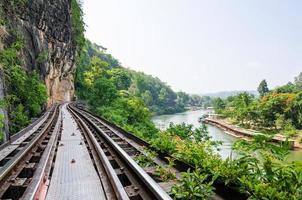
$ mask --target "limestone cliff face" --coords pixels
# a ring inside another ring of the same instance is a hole
[[[36,70],[44,81],[47,87],[49,96],[48,105],[58,102],[68,101],[72,99],[74,92],[73,74],[75,66],[75,60],[76,48],[73,44],[72,39],[71,10],[71,0],[26,0],[24,4],[13,11],[3,3],[4,11],[7,16],[10,16],[8,25],[10,29],[16,30],[23,36],[25,48],[22,51],[21,58],[24,64],[25,69],[29,71]],[[7,2],[11,0],[3,0]]]

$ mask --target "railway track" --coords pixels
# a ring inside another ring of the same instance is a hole
[[[80,126],[89,146],[89,149],[93,149],[100,159],[100,164],[96,164],[96,166],[102,165],[107,175],[107,182],[102,181],[104,188],[108,188],[116,194],[115,199],[147,200],[162,199],[160,200],[172,199],[168,193],[172,185],[174,185],[176,179],[169,181],[162,181],[155,173],[157,164],[155,162],[153,166],[145,168],[140,167],[135,160],[138,156],[143,156],[144,152],[142,150],[143,146],[138,144],[133,141],[130,141],[121,136],[104,124],[90,114],[78,109],[73,106],[69,105],[69,109]],[[179,173],[176,170],[175,173]]]
[[[60,122],[59,118],[60,114],[60,110],[59,106],[54,106],[44,117],[44,118],[37,123],[26,132],[19,135],[10,144],[6,144],[4,148],[1,149],[0,162],[0,199],[9,199],[13,200],[22,199],[30,200],[35,198],[41,186],[46,182],[51,171],[51,161],[55,154],[55,147],[60,127]]]
[[[84,157],[89,159],[85,166],[90,168],[95,173],[94,180],[100,181],[98,185],[93,184],[95,191],[102,191],[102,196],[88,194],[87,189],[85,194],[96,199],[119,200],[169,200],[174,198],[170,193],[173,185],[177,184],[181,172],[195,168],[175,159],[168,155],[157,152],[153,155],[154,149],[146,142],[102,118],[97,117],[91,113],[72,104],[62,106],[55,106],[32,125],[17,134],[10,143],[0,147],[0,199],[13,200],[53,199],[50,193],[59,194],[58,198],[62,198],[60,191],[68,191],[63,195],[72,196],[80,194],[72,191],[76,185],[71,186],[68,181],[63,187],[60,181],[77,179],[77,173],[81,173],[84,168],[79,168],[84,163],[74,164],[75,160],[66,160],[62,153],[63,152],[87,152]],[[215,185],[217,194],[213,199],[217,200],[224,199],[245,199],[233,190],[219,183]],[[64,170],[58,174],[58,169],[71,169],[72,165],[80,170],[68,174],[69,179],[65,179]],[[74,146],[70,146],[68,140],[73,141]],[[94,181],[89,178],[85,181]]]
[[[119,157],[114,155],[116,150],[120,150],[126,158],[126,162],[133,162],[138,161],[137,158],[142,157],[148,157],[148,149],[156,150],[151,147],[150,144],[104,119],[93,114],[74,104],[72,104],[68,107],[79,116],[84,122],[97,139],[97,141],[106,155],[111,165],[118,174],[120,173],[119,169],[124,167],[119,160],[115,161],[115,159]],[[150,178],[164,191],[168,194],[170,193],[172,186],[176,184],[181,172],[185,172],[189,169],[194,171],[194,167],[176,159],[165,153],[157,152],[156,156],[152,157],[152,163],[146,166],[142,165],[141,168],[148,176]],[[220,182],[215,182],[213,186],[215,187],[215,193],[216,193],[212,199],[217,200],[232,200],[234,199],[243,200],[247,199],[246,194],[238,192],[235,188],[227,186]],[[161,177],[158,172],[166,169],[175,175],[167,179]],[[140,176],[139,172],[134,170],[127,176],[131,177],[134,173]],[[174,163],[172,167],[168,164],[172,159]],[[139,192],[133,193],[131,194],[139,194]],[[170,196],[169,198],[174,198]]]

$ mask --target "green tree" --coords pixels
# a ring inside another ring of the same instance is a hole
[[[296,77],[295,78],[295,85],[300,89],[302,89],[302,72]]]
[[[28,75],[28,77],[25,81],[24,85],[25,93],[27,94],[24,94],[27,98],[24,99],[25,104],[23,105],[26,105],[29,112],[29,116],[34,117],[32,116],[37,116],[43,110],[41,110],[43,106],[47,100],[47,90],[45,85],[40,82],[38,75],[35,71]]]
[[[184,123],[178,124],[176,124],[170,123],[168,129],[165,131],[171,135],[176,135],[180,137],[182,139],[186,139],[190,138],[193,134],[194,133],[193,126],[192,124],[188,124],[188,125]]]
[[[127,90],[130,86],[131,82],[131,78],[129,74],[125,70],[117,68],[110,70],[108,73],[111,78],[110,78],[111,80],[115,85],[118,90]]]
[[[269,91],[267,83],[265,79],[261,81],[257,89],[260,95],[260,97],[262,97],[266,95]]]
[[[213,100],[213,104],[215,112],[219,114],[221,114],[223,110],[224,110],[226,106],[224,101],[220,98],[218,98],[220,97],[216,98]]]
[[[211,98],[209,97],[204,96],[202,97],[198,95],[193,95],[191,96],[190,97],[189,104],[192,106],[201,106],[203,104],[207,104],[208,107],[210,105],[206,103],[210,100],[207,98]]]
[[[190,98],[190,96],[184,92],[178,92],[177,95],[177,103],[182,106],[186,106],[189,102]]]
[[[153,100],[153,98],[151,92],[148,90],[147,90],[142,94],[142,98],[146,105],[151,105]]]
[[[89,98],[89,103],[95,108],[99,107],[100,106],[104,106],[109,105],[114,101],[117,96],[117,91],[114,85],[110,80],[103,78],[99,78],[97,79],[96,79],[92,89],[91,94]]]
[[[287,84],[283,86],[277,87],[274,91],[278,93],[297,93],[299,91],[296,85],[291,82],[288,82]]]

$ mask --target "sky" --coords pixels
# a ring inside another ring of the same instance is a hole
[[[232,90],[256,90],[261,80],[266,79],[270,88],[282,85],[294,79],[302,70],[302,0],[296,0],[83,0],[84,20],[86,24],[86,37],[92,41],[107,48],[109,53],[119,60],[123,66],[150,74],[159,78],[177,91],[183,91],[196,94]]]

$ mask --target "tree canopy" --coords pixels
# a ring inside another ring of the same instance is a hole
[[[269,90],[266,80],[265,79],[261,81],[257,89],[258,93],[259,91],[260,97],[261,97],[265,96],[269,91]]]
[[[297,134],[297,129],[302,129],[302,92],[299,88],[299,81],[301,73],[295,80],[295,84],[290,82],[283,86],[281,86],[269,91],[265,79],[261,82],[258,88],[260,95],[259,99],[246,93],[241,93],[223,100],[224,99],[216,99],[214,102],[214,107],[216,112],[235,121],[237,123],[245,127],[257,129],[266,132],[279,132],[288,136],[292,136]]]

